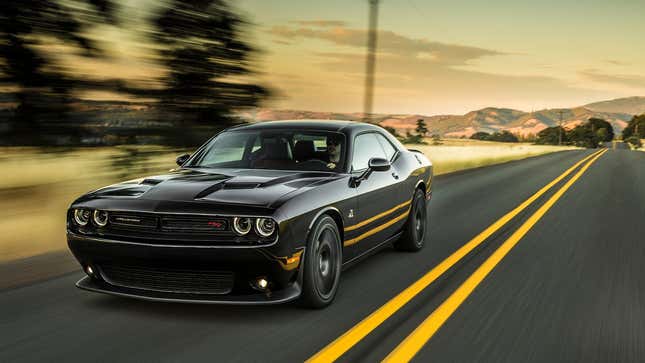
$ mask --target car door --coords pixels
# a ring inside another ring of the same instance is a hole
[[[395,227],[398,223],[395,219],[405,209],[399,206],[403,203],[399,183],[399,178],[396,168],[392,167],[389,171],[374,171],[357,185],[357,209],[355,213],[355,223],[345,228],[346,238],[346,243],[358,246],[358,252],[360,253],[370,250],[396,233]],[[382,145],[381,136],[378,132],[368,132],[357,135],[353,140],[352,165],[352,174],[356,177],[360,175],[367,169],[369,160],[373,158],[381,158],[390,160],[394,155],[388,156]]]

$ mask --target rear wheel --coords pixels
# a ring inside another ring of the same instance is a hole
[[[303,268],[303,281],[302,302],[305,306],[315,308],[321,308],[330,304],[333,300],[337,291],[340,276],[342,261],[342,254],[340,233],[334,220],[329,216],[325,215],[316,222],[309,235]]]
[[[422,190],[417,189],[412,200],[410,213],[403,229],[403,234],[399,240],[394,243],[395,248],[399,250],[415,252],[421,250],[423,247],[425,242],[427,226],[427,213],[425,196]]]

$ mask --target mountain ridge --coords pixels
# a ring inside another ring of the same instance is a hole
[[[447,137],[468,137],[476,132],[494,132],[506,130],[524,137],[535,135],[545,128],[559,125],[561,115],[564,128],[572,128],[593,117],[604,119],[611,123],[616,133],[620,133],[635,114],[645,113],[645,97],[636,96],[597,102],[570,108],[562,108],[546,109],[530,112],[500,107],[487,107],[460,115],[385,114],[372,114],[370,120],[385,127],[391,127],[404,134],[415,129],[418,118],[425,120],[430,134],[437,134]],[[143,102],[74,100],[71,107],[76,110],[76,116],[84,122],[92,125],[108,127],[122,127],[135,128],[139,125],[159,125],[160,110],[155,103]],[[340,119],[358,121],[365,120],[365,114],[360,112],[333,112],[261,108],[237,112],[236,116],[243,120],[253,122],[292,119]],[[3,116],[17,105],[9,97],[0,97],[0,108]]]

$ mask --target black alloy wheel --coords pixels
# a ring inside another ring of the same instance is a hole
[[[405,251],[415,252],[421,250],[425,243],[427,228],[427,212],[425,196],[421,189],[417,189],[411,203],[411,207],[406,224],[403,228],[403,234],[399,240],[394,243],[395,248]]]
[[[302,300],[305,306],[315,308],[321,308],[330,304],[333,300],[337,291],[338,287],[342,263],[342,244],[338,227],[333,219],[326,215],[320,218],[315,224],[310,233],[308,240],[307,248],[305,252]]]

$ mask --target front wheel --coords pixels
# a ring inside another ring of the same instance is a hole
[[[399,250],[415,252],[421,250],[423,247],[425,242],[427,225],[427,213],[425,196],[422,190],[418,189],[415,192],[411,205],[410,213],[404,227],[403,234],[399,240],[393,245]]]
[[[303,281],[302,302],[305,306],[313,308],[322,308],[330,304],[333,300],[337,291],[341,271],[342,259],[341,238],[335,221],[330,217],[325,215],[316,222],[309,235],[303,268]]]

